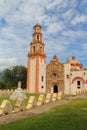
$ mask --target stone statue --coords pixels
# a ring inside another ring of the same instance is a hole
[[[21,99],[25,99],[26,97],[25,93],[24,92],[21,87],[22,85],[20,80],[18,83],[18,88],[14,91],[10,97],[11,100]]]
[[[18,84],[18,88],[21,88],[21,81],[19,81]]]

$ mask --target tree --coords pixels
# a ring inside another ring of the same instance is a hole
[[[18,66],[14,66],[11,68],[5,69],[3,72],[3,80],[6,85],[6,88],[11,88],[15,86],[17,86],[19,80],[20,81],[22,82],[22,88],[25,88],[26,86],[27,70],[27,68],[26,67],[21,65],[22,66],[20,66],[16,65]]]
[[[6,84],[2,81],[4,80],[0,80],[0,89],[5,89],[6,88]]]

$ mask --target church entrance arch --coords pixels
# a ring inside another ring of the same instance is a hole
[[[54,85],[53,90],[54,93],[58,93],[58,86],[56,85]]]

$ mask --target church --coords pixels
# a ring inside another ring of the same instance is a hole
[[[40,24],[36,24],[33,28],[32,40],[30,44],[30,50],[28,54],[28,58],[27,75],[27,90],[31,93],[48,93],[46,92],[54,93],[58,93],[59,91],[63,91],[61,92],[67,94],[73,93],[75,89],[78,89],[83,87],[87,87],[87,70],[82,68],[82,64],[78,61],[76,59],[74,55],[72,58],[72,60],[67,59],[65,63],[61,63],[56,55],[54,55],[52,60],[51,60],[49,64],[46,64],[46,55],[44,49],[45,51],[45,45],[42,39],[42,28]]]

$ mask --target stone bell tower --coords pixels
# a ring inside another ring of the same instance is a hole
[[[28,61],[27,76],[27,90],[31,93],[45,93],[46,91],[46,56],[44,52],[44,46],[45,46],[43,42],[42,41],[42,28],[40,24],[37,24],[33,27],[34,31],[32,35],[32,42],[30,44],[30,52],[28,54]]]

